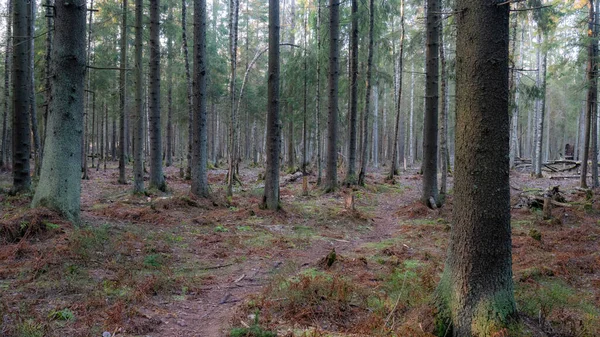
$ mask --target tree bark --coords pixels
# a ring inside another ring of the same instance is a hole
[[[279,0],[269,0],[269,34],[268,91],[266,151],[266,161],[265,184],[263,203],[263,207],[273,210],[277,210],[280,206],[279,181],[279,158],[281,146],[279,107],[280,109],[279,94],[280,56],[279,51],[280,28],[279,11]]]
[[[28,30],[29,20],[31,13],[28,5],[26,1],[15,1],[13,4],[13,70],[13,120],[12,127],[13,139],[12,143],[13,147],[13,192],[20,192],[30,190],[31,181],[30,174],[30,127],[29,123],[30,93],[31,88],[30,83],[30,67],[29,60],[31,56],[29,51],[30,45],[28,39]]]
[[[317,51],[316,74],[315,112],[316,126],[316,130],[317,162],[317,185],[320,186],[322,178],[322,158],[321,135],[321,98],[320,94],[321,64],[320,60],[321,54],[321,37],[320,33],[321,21],[321,0],[317,0],[317,20],[316,29]]]
[[[351,0],[351,20],[350,43],[350,68],[349,73],[350,91],[349,114],[349,128],[348,157],[347,170],[345,180],[345,184],[350,185],[356,184],[356,164],[357,142],[357,127],[358,85],[357,81],[358,75],[358,37],[359,33],[358,22],[358,0]]]
[[[374,0],[369,0],[369,32],[368,53],[366,75],[366,87],[365,108],[363,114],[362,128],[363,134],[362,138],[363,138],[361,154],[361,166],[358,179],[358,185],[365,185],[365,181],[368,159],[369,159],[368,154],[368,123],[369,119],[372,87],[372,71],[374,47],[374,36],[373,32],[374,28]]]
[[[119,175],[118,184],[126,184],[127,182],[125,167],[126,163],[127,143],[126,131],[128,127],[127,118],[127,93],[126,89],[127,85],[127,73],[125,69],[127,68],[127,51],[128,47],[127,36],[127,24],[128,0],[123,0],[123,10],[121,31],[120,54],[120,105],[119,146]],[[116,147],[113,145],[113,153],[116,152]]]
[[[191,78],[188,43],[187,42],[187,9],[186,0],[182,0],[182,44],[184,53],[185,73],[187,86],[186,88],[188,115],[188,145],[186,178],[187,180],[191,179],[191,168],[192,154],[193,134],[193,84]]]
[[[329,0],[330,14],[330,24],[329,69],[329,100],[328,123],[328,144],[326,178],[325,185],[325,190],[329,192],[334,191],[337,187],[337,168],[338,114],[338,89],[339,67],[339,12],[340,0]]]
[[[392,180],[394,176],[398,174],[398,168],[400,155],[399,150],[399,143],[401,143],[403,148],[404,148],[404,140],[399,140],[400,137],[404,138],[404,133],[401,129],[403,126],[401,106],[403,74],[403,65],[404,43],[405,36],[404,13],[404,0],[401,3],[400,26],[401,26],[400,49],[398,59],[398,65],[396,70],[397,74],[397,90],[395,106],[396,110],[396,117],[394,127],[394,131],[391,168],[388,177],[388,179]],[[402,156],[404,156],[404,149],[402,150]]]
[[[173,64],[173,45],[170,33],[166,33],[167,37],[167,87],[167,119],[166,162],[166,166],[168,167],[172,165],[173,161],[172,157],[173,153],[173,126],[172,122],[173,108]],[[173,18],[172,6],[169,10],[167,21],[172,22]]]
[[[135,117],[133,146],[134,164],[133,170],[134,180],[133,193],[144,193],[144,169],[143,165],[144,161],[144,113],[143,90],[144,86],[143,79],[143,66],[142,62],[143,52],[143,0],[135,0],[135,51],[134,55],[135,59],[135,70],[134,74],[135,78],[135,106],[134,119]]]
[[[68,2],[56,2],[54,9],[55,17],[55,42],[52,58],[53,62],[52,93],[51,106],[49,110],[45,157],[39,182],[33,200],[33,207],[43,206],[55,209],[71,220],[78,221],[80,212],[80,195],[81,141],[83,122],[84,96],[86,65],[86,0],[73,0]]]
[[[12,55],[12,27],[13,5],[12,0],[8,0],[7,5],[7,24],[6,28],[7,34],[5,49],[4,66],[4,89],[3,93],[4,99],[4,109],[2,125],[2,129],[0,149],[0,170],[4,169],[8,161],[8,148],[7,146],[8,122],[10,94],[10,82],[11,64],[10,60]]]
[[[227,189],[226,193],[230,198],[233,194],[233,186],[235,178],[235,171],[237,159],[236,154],[236,141],[237,119],[235,105],[235,86],[237,63],[238,22],[239,12],[239,0],[230,0],[229,12],[230,21],[229,24],[230,72],[229,90],[230,98],[230,115],[228,157],[229,157],[227,183]]]
[[[477,0],[458,0],[457,9],[462,13],[458,16],[456,57],[457,63],[457,122],[454,212],[446,267],[436,291],[437,317],[436,331],[438,335],[450,335],[455,337],[490,336],[502,329],[517,314],[513,292],[511,246],[509,168],[508,67],[509,21],[509,4],[496,6]],[[491,204],[481,200],[495,200]]]
[[[149,187],[157,189],[161,191],[166,191],[166,184],[162,168],[162,145],[161,122],[160,89],[160,60],[161,56],[160,47],[160,0],[150,0],[150,46],[149,79],[149,123],[150,145],[150,176]]]
[[[536,112],[535,143],[535,160],[534,167],[535,171],[534,173],[537,178],[542,178],[542,169],[541,171],[543,160],[542,151],[544,127],[544,118],[546,106],[546,81],[547,59],[547,49],[544,45],[546,38],[545,34],[540,29],[539,36],[541,40],[539,48],[543,50],[538,50],[538,70],[537,85],[542,96],[538,99]]]
[[[207,144],[208,136],[207,130],[208,126],[206,105],[207,99],[206,91],[207,71],[206,42],[206,0],[194,0],[194,115],[192,157],[192,177],[191,192],[196,195],[202,197],[209,197],[209,191],[207,171],[208,155],[208,148]]]
[[[437,175],[437,154],[438,132],[439,88],[439,43],[441,11],[440,0],[429,0],[427,3],[427,17],[426,21],[427,33],[426,64],[426,87],[425,91],[426,95],[423,136],[423,161],[422,165],[423,171],[423,189],[421,199],[422,202],[432,208],[436,206],[430,204],[430,197],[437,202],[437,207],[441,206],[441,200],[438,200]]]
[[[439,117],[440,125],[439,129],[440,137],[440,148],[439,155],[441,175],[440,184],[440,200],[443,204],[447,190],[447,180],[449,167],[448,140],[448,126],[449,100],[448,83],[444,42],[443,21],[440,21],[440,30],[439,39],[440,45],[439,49],[441,72],[441,86],[440,91],[441,95],[440,106],[440,119]]]
[[[580,185],[581,188],[588,188],[587,181],[588,162],[590,155],[590,146],[591,128],[592,118],[596,109],[597,91],[597,63],[596,59],[597,55],[597,43],[595,31],[595,13],[593,0],[589,0],[588,34],[590,38],[588,48],[588,56],[587,75],[588,87],[586,113],[582,162],[581,168]]]
[[[29,1],[28,6],[30,13],[28,30],[30,59],[29,57],[30,74],[29,72],[30,87],[29,96],[30,106],[29,110],[31,121],[31,128],[33,144],[34,172],[35,176],[39,176],[41,165],[41,147],[37,119],[37,109],[35,93],[35,71],[34,67],[35,59],[35,20],[36,8],[35,1]]]

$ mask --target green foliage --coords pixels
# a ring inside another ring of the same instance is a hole
[[[248,328],[244,327],[240,328],[233,328],[230,333],[230,337],[277,337],[277,333],[269,331],[264,329],[260,326],[255,324]]]
[[[75,318],[75,314],[69,309],[67,308],[59,310],[53,311],[48,315],[49,318],[53,320],[66,321],[74,320]]]
[[[145,257],[143,262],[144,266],[149,267],[158,268],[162,266],[163,262],[162,256],[159,254],[150,254]]]

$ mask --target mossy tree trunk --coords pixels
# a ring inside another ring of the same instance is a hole
[[[507,325],[517,312],[513,292],[511,249],[509,165],[508,65],[509,23],[509,4],[497,6],[494,2],[475,0],[457,0],[458,17],[456,57],[457,63],[457,92],[456,157],[453,224],[445,269],[436,293],[436,302],[438,309],[436,328],[438,335],[461,337],[478,336],[490,336]]]
[[[83,131],[84,96],[86,65],[86,44],[85,40],[86,24],[86,0],[73,0],[68,2],[58,1],[55,5],[55,24],[54,33],[55,41],[52,58],[53,62],[52,95],[47,124],[48,129],[45,144],[45,156],[40,178],[33,201],[33,207],[44,206],[57,210],[70,219],[75,221],[79,220],[81,183],[80,175],[81,161],[81,139]]]

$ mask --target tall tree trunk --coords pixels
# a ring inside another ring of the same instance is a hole
[[[7,145],[8,117],[10,109],[9,100],[10,102],[10,82],[11,64],[10,60],[12,52],[12,32],[13,0],[8,0],[7,5],[7,27],[6,25],[7,37],[5,43],[4,70],[4,89],[3,93],[4,99],[4,110],[3,115],[1,140],[0,149],[0,170],[4,169],[8,161],[8,149]]]
[[[546,106],[546,82],[547,60],[547,49],[544,45],[546,38],[545,33],[540,31],[539,35],[541,40],[540,43],[540,47],[543,51],[538,51],[538,75],[541,79],[538,77],[538,87],[540,90],[542,96],[539,100],[539,105],[536,114],[536,128],[535,151],[535,162],[534,166],[535,170],[535,175],[538,179],[542,177],[542,169],[541,171],[543,160],[542,151],[544,127],[544,117]]]
[[[117,135],[116,118],[113,118],[112,121],[112,135],[111,156],[111,160],[116,160],[117,154],[116,147],[117,149]]]
[[[40,137],[38,129],[37,116],[37,109],[35,93],[35,71],[34,67],[35,59],[35,27],[36,1],[29,1],[30,18],[28,30],[29,42],[29,48],[30,56],[29,61],[30,71],[29,75],[30,85],[29,97],[30,103],[30,107],[29,111],[31,120],[31,127],[33,143],[34,171],[35,176],[39,176],[41,165],[41,150]]]
[[[45,54],[45,60],[44,71],[45,79],[44,81],[45,85],[44,100],[43,123],[43,131],[41,139],[40,158],[40,165],[43,160],[45,140],[45,138],[47,131],[47,119],[50,105],[51,95],[51,59],[53,39],[53,19],[54,13],[52,0],[45,0],[46,8],[46,29],[47,27],[45,46],[46,49]],[[41,164],[40,169],[41,171]]]
[[[340,4],[339,0],[329,0],[330,14],[330,24],[329,69],[329,100],[328,123],[328,144],[326,178],[325,187],[325,191],[334,191],[337,187],[337,157],[338,125],[338,89],[339,67],[339,8]]]
[[[317,142],[316,140],[317,152],[317,185],[320,186],[322,178],[322,166],[321,127],[320,123],[321,119],[321,98],[320,94],[321,74],[321,64],[320,60],[321,54],[321,37],[320,33],[321,25],[321,0],[317,0],[317,21],[316,30],[317,50],[316,73],[315,113],[316,125],[316,134]]]
[[[119,142],[119,175],[118,184],[126,184],[127,182],[125,166],[126,166],[127,143],[126,130],[128,129],[127,116],[128,107],[127,106],[127,73],[125,69],[127,68],[127,51],[128,47],[127,36],[127,24],[128,0],[123,0],[123,10],[121,30],[120,53],[120,104],[119,111],[120,109]],[[115,151],[117,147],[113,146],[113,154]]]
[[[396,71],[397,83],[397,90],[395,106],[396,108],[396,117],[394,126],[394,130],[391,167],[388,177],[389,180],[393,180],[394,175],[398,175],[398,161],[399,155],[398,151],[399,145],[399,136],[405,137],[400,134],[401,122],[401,117],[402,115],[401,108],[403,66],[404,42],[405,35],[404,16],[404,1],[401,1],[401,5],[400,24],[401,28],[400,47],[397,64],[398,64]],[[403,140],[401,144],[405,144]]]
[[[597,188],[600,184],[598,177],[598,131],[599,127],[598,112],[598,95],[597,91],[598,73],[598,33],[599,27],[598,27],[600,16],[600,1],[596,1],[594,15],[594,31],[593,29],[595,48],[594,61],[595,65],[594,80],[596,89],[595,96],[595,103],[591,118],[591,135],[590,133],[591,141],[591,159],[592,187]]]
[[[444,202],[447,189],[447,180],[449,167],[448,158],[449,160],[448,147],[448,128],[449,100],[448,83],[444,42],[443,21],[440,20],[439,49],[441,72],[441,86],[440,90],[441,96],[440,105],[440,126],[439,130],[440,136],[440,148],[439,155],[441,175],[440,186],[440,202]]]
[[[345,180],[345,184],[350,185],[356,184],[356,164],[357,142],[357,123],[358,115],[357,111],[358,107],[358,84],[357,80],[358,76],[358,36],[359,32],[358,23],[358,0],[351,0],[351,20],[350,43],[350,67],[349,71],[350,91],[349,114],[349,124],[348,129],[349,133],[348,150],[348,162]]]
[[[424,119],[423,138],[423,189],[421,199],[422,202],[430,207],[437,207],[431,204],[431,198],[440,206],[442,201],[438,199],[437,176],[437,152],[439,96],[439,43],[441,11],[440,0],[429,0],[427,3],[427,21],[426,19],[427,33],[426,64],[426,98]]]
[[[149,79],[149,123],[150,145],[150,177],[149,186],[162,191],[166,191],[166,184],[162,168],[162,146],[161,123],[160,88],[160,60],[161,56],[160,49],[160,0],[150,0],[150,46]]]
[[[457,6],[462,12],[457,21],[456,57],[457,61],[457,126],[453,218],[448,255],[443,275],[436,291],[437,313],[437,334],[458,337],[493,336],[517,316],[513,292],[511,246],[509,166],[508,69],[509,19],[509,4],[497,6],[478,0],[457,0]]]
[[[363,113],[362,128],[363,133],[362,140],[363,138],[361,154],[361,166],[358,179],[358,185],[365,185],[365,178],[368,160],[368,125],[370,109],[370,104],[372,88],[372,71],[374,47],[374,36],[373,32],[374,28],[374,0],[369,0],[369,32],[368,53],[366,75],[366,87],[365,108]]]
[[[55,46],[52,57],[54,66],[52,81],[52,98],[48,118],[48,130],[46,140],[46,153],[38,185],[33,200],[33,207],[43,206],[55,209],[71,220],[78,221],[80,210],[80,197],[81,139],[83,123],[84,95],[86,67],[86,4],[86,0],[73,0],[68,2],[57,1],[54,7],[55,19]]]
[[[414,165],[416,156],[415,142],[416,144],[414,129],[415,129],[414,108],[415,93],[414,92],[415,82],[415,78],[414,59],[411,65],[411,95],[410,102],[409,123],[408,121],[409,127],[408,137],[409,147],[409,164],[410,166]]]
[[[581,160],[581,173],[580,186],[583,188],[587,188],[587,179],[588,161],[590,157],[590,140],[592,128],[592,118],[596,109],[596,102],[598,95],[598,82],[596,76],[598,69],[598,64],[596,60],[598,53],[598,45],[595,32],[596,28],[594,8],[594,0],[589,0],[590,13],[588,21],[588,35],[590,39],[588,47],[588,54],[587,77],[588,82],[587,103],[585,118],[585,128],[583,146],[583,156]]]
[[[229,85],[230,103],[229,145],[228,148],[229,156],[227,183],[227,196],[233,196],[233,186],[235,178],[235,170],[237,162],[236,151],[236,141],[237,119],[235,105],[235,87],[237,63],[238,22],[239,12],[239,0],[230,0],[229,11],[229,38],[230,42],[229,46],[230,50],[230,81]]]
[[[514,167],[514,163],[519,155],[519,139],[518,135],[519,117],[520,93],[519,89],[520,81],[520,71],[514,71],[514,75],[513,88],[512,92],[514,93],[513,99],[512,124],[511,137],[510,160],[510,168]],[[517,59],[515,62],[515,66],[522,67],[523,61],[523,57],[524,31],[524,27],[521,32],[521,40],[519,46],[519,50],[518,54],[515,52]]]
[[[173,152],[173,127],[172,123],[173,107],[173,80],[172,75],[173,71],[173,67],[172,65],[173,61],[172,48],[173,50],[171,35],[167,33],[167,87],[167,119],[166,162],[167,167],[171,166],[173,162],[172,156]],[[173,15],[172,8],[170,6],[167,20],[170,22],[173,21]]]
[[[28,29],[31,12],[26,1],[15,1],[13,4],[13,70],[13,120],[12,127],[13,139],[12,143],[13,147],[13,188],[14,192],[20,192],[29,190],[31,185],[30,170],[30,127],[29,123],[30,93],[31,88],[30,83],[30,67],[29,60],[31,56],[29,51],[30,45],[28,39]]]
[[[273,210],[277,210],[280,206],[279,181],[279,158],[281,146],[279,109],[280,105],[279,97],[280,63],[279,45],[280,33],[279,4],[279,0],[269,0],[269,22],[268,79],[268,93],[267,120],[265,185],[263,201],[263,207]]]
[[[182,0],[182,42],[184,54],[185,69],[186,83],[187,83],[186,90],[187,97],[188,119],[188,142],[187,165],[186,179],[191,180],[191,168],[192,154],[193,134],[193,86],[191,76],[189,58],[189,53],[187,39],[187,21],[186,0]]]
[[[378,111],[378,107],[379,97],[378,88],[376,84],[373,91],[374,98],[374,102],[373,133],[373,164],[375,168],[379,168],[379,133],[378,118],[379,120]]]
[[[87,83],[86,84],[86,93],[84,97],[84,104],[85,108],[84,113],[84,131],[82,135],[82,142],[83,146],[82,157],[82,170],[83,174],[82,179],[86,180],[90,179],[88,169],[88,162],[87,160],[89,147],[88,140],[88,122],[90,111],[90,100],[89,98],[90,94],[95,95],[92,90],[91,84],[92,84],[90,71],[86,72]],[[91,52],[92,48],[92,32],[93,16],[93,12],[90,13],[88,20],[87,53],[87,63],[90,64],[92,63],[92,56]],[[90,2],[90,8],[93,8],[94,1],[92,0]]]
[[[198,196],[205,197],[209,197],[209,190],[207,173],[208,153],[207,141],[208,139],[207,127],[208,129],[206,103],[207,99],[206,90],[207,73],[206,40],[206,0],[195,0],[194,3],[194,106],[194,113],[192,169],[192,179],[191,192]]]
[[[304,69],[303,79],[304,83],[303,108],[303,139],[302,162],[301,166],[303,175],[303,195],[308,195],[308,179],[307,175],[308,155],[308,114],[307,110],[308,90],[308,73],[307,56],[308,58],[307,49],[307,39],[308,31],[307,27],[308,21],[308,14],[307,3],[304,4],[303,19],[304,34],[303,38],[304,60],[303,65]]]
[[[134,53],[135,70],[134,74],[135,78],[135,108],[134,117],[135,121],[134,128],[133,148],[134,164],[133,170],[134,180],[133,193],[144,193],[144,169],[143,165],[144,161],[144,113],[143,90],[144,86],[143,79],[143,66],[142,62],[143,52],[143,0],[135,0],[135,55]]]

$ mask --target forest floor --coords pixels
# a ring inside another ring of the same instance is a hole
[[[46,209],[29,209],[31,195],[9,196],[10,174],[0,174],[0,335],[25,337],[46,336],[102,336],[105,331],[114,336],[383,336],[431,336],[434,328],[431,299],[444,265],[452,218],[452,189],[443,209],[430,210],[419,203],[421,177],[413,172],[403,173],[394,184],[385,181],[383,169],[367,175],[367,186],[324,195],[315,185],[316,176],[310,176],[310,194],[302,197],[302,180],[281,184],[282,212],[273,212],[259,209],[263,191],[259,168],[245,168],[240,171],[243,185],[235,188],[233,199],[224,197],[225,170],[211,170],[212,200],[197,199],[189,195],[189,182],[179,178],[179,167],[166,168],[169,193],[151,191],[145,196],[132,196],[131,185],[117,185],[118,172],[113,162],[106,171],[90,169],[91,179],[82,183],[82,226],[73,226]],[[508,331],[501,331],[496,336],[600,336],[600,195],[576,189],[577,179],[533,179],[527,174],[515,172],[511,175],[514,289],[523,322]],[[558,186],[570,207],[555,207],[552,220],[543,220],[540,208],[528,208],[526,200],[551,186]],[[344,202],[350,192],[355,196],[355,210],[347,209]]]

